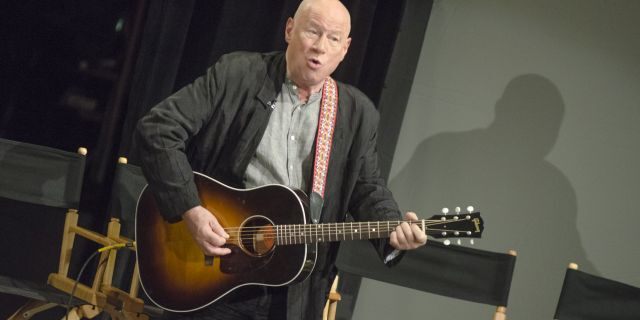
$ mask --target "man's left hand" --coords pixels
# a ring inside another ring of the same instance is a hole
[[[427,242],[427,237],[425,232],[416,224],[410,224],[406,222],[399,224],[390,236],[390,243],[395,249],[402,250],[409,250],[417,248],[423,245]],[[414,221],[418,221],[417,215],[413,212],[407,212],[405,215],[405,220]]]

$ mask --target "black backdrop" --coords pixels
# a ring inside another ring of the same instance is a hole
[[[179,1],[150,1],[133,80],[119,154],[129,154],[131,134],[136,121],[151,107],[201,74],[223,54],[239,50],[265,52],[285,49],[284,30],[287,18],[293,15],[299,0],[243,0],[210,1],[204,0],[183,0]],[[388,67],[406,1],[346,0],[345,4],[352,14],[352,43],[346,58],[334,74],[335,79],[354,85],[359,88],[377,104]]]
[[[137,120],[152,106],[201,74],[224,53],[240,50],[255,51],[284,50],[284,29],[287,18],[293,15],[300,0],[109,0],[63,0],[55,4],[35,1],[19,2],[4,7],[0,31],[9,48],[0,55],[6,63],[0,67],[0,77],[6,80],[0,86],[4,99],[0,104],[0,137],[74,151],[79,146],[90,147],[81,206],[83,225],[99,231],[108,214],[104,208],[111,186],[111,178],[117,157],[129,155],[132,130]],[[352,43],[348,54],[334,75],[336,79],[356,86],[371,98],[381,112],[379,149],[383,176],[388,174],[433,0],[342,0],[352,14]],[[64,103],[70,91],[72,96],[88,97],[97,103],[96,112],[77,112]],[[354,305],[359,280],[344,278],[342,307]],[[34,243],[28,243],[28,250],[35,252],[41,249]],[[125,28],[117,28],[118,19],[123,19]]]

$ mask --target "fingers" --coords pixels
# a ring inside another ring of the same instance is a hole
[[[400,243],[405,245],[409,245],[414,242],[414,237],[413,232],[410,225],[406,222],[402,222],[397,228],[396,226],[396,230],[401,229],[398,233],[399,233],[398,238]]]
[[[397,238],[397,233],[396,231],[392,231],[390,235],[390,245],[396,249],[402,250]]]
[[[414,241],[416,244],[423,245],[427,242],[427,238],[426,234],[418,225],[414,224],[411,227],[414,238]]]
[[[231,249],[215,245],[212,244],[206,241],[205,241],[201,243],[198,243],[201,249],[205,255],[214,256],[220,256],[225,255],[231,253]]]
[[[405,213],[405,218],[406,220],[415,221],[419,220],[415,212],[412,212],[410,211]]]
[[[216,236],[220,236],[224,238],[225,240],[229,238],[229,235],[225,232],[224,228],[220,225],[215,217],[211,216],[214,219],[210,220],[210,226],[212,230]]]
[[[196,243],[205,254],[214,256],[225,255],[232,251],[228,248],[222,248],[229,236],[224,230],[215,217],[205,208],[200,205],[189,210],[183,214],[183,219]]]
[[[224,232],[221,226],[216,221],[214,222],[212,221],[208,224],[209,228],[205,226],[202,232],[202,241],[198,243],[205,254],[215,256],[225,255],[231,253],[231,249],[221,247],[226,243],[226,239],[230,236],[225,232],[223,236],[215,232],[213,226],[216,225]]]
[[[418,224],[410,224],[406,222],[402,222],[390,235],[390,244],[395,248],[401,250],[408,250],[417,248],[423,245],[427,242],[427,237],[425,232],[420,228]],[[411,221],[418,221],[417,215],[413,212],[407,212],[405,215],[405,219]]]

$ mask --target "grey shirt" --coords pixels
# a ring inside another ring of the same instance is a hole
[[[282,184],[308,192],[311,184],[313,169],[314,155],[312,151],[317,129],[321,98],[321,91],[311,95],[306,103],[299,100],[297,93],[297,87],[288,79],[283,83],[281,91],[272,105],[273,110],[267,127],[254,156],[249,163],[244,178],[245,188],[251,188],[268,184]]]

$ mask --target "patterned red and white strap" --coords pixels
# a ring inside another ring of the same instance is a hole
[[[320,197],[324,198],[325,187],[330,156],[337,114],[338,104],[338,93],[336,81],[328,76],[323,86],[321,105],[316,140],[316,148],[314,164],[312,187],[312,192],[317,193]]]

